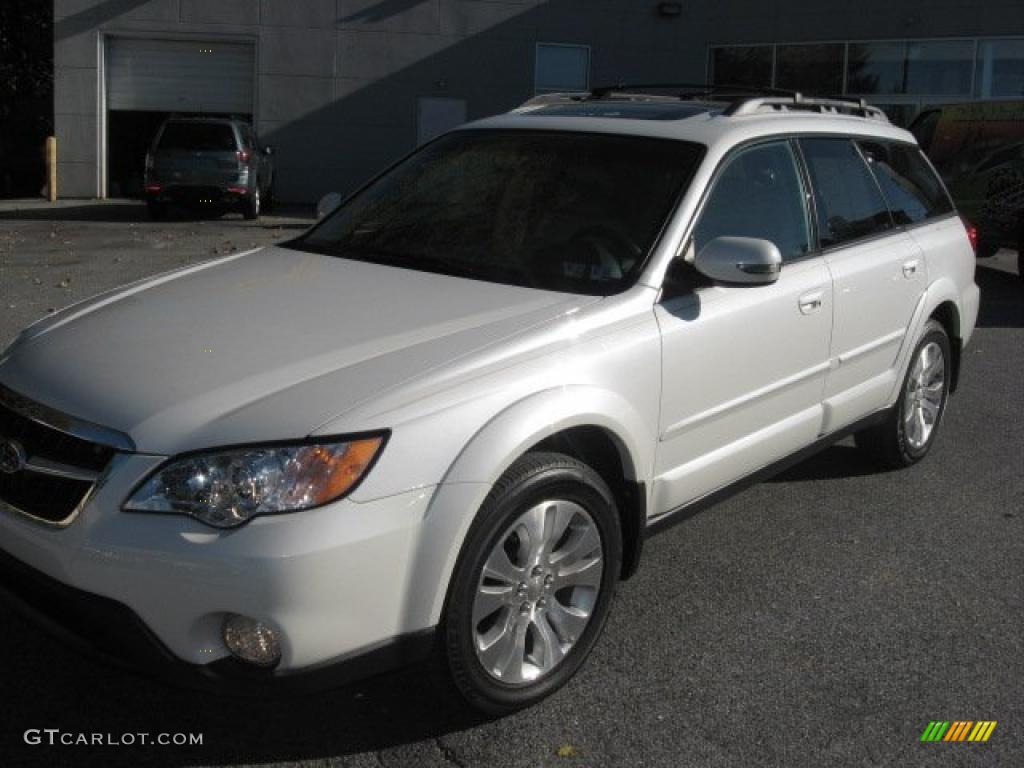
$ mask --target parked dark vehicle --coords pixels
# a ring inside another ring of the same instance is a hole
[[[240,119],[193,117],[174,117],[167,120],[158,131],[146,159],[145,190],[147,204],[152,217],[158,219],[164,216],[168,203],[207,208],[221,213],[230,210],[240,210],[247,219],[254,219],[272,202],[274,174],[271,147],[261,145],[251,125]]]
[[[979,102],[938,106],[926,109],[915,119],[910,129],[946,181],[958,208],[978,229],[978,257],[991,257],[1003,247],[1018,251],[1018,271],[1024,279],[1024,101],[1006,101],[1002,102]]]

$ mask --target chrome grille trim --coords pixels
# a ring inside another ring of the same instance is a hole
[[[40,404],[0,384],[0,403],[16,413],[41,425],[86,441],[105,446],[123,452],[136,452],[135,442],[124,433],[71,416],[51,407]]]

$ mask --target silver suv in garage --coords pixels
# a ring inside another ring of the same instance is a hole
[[[0,588],[18,604],[94,647],[214,688],[326,685],[439,652],[465,698],[484,711],[504,712],[533,703],[568,682],[598,641],[618,583],[637,570],[645,537],[741,485],[849,434],[884,467],[912,466],[933,447],[978,313],[974,257],[964,223],[913,138],[867,104],[786,97],[598,91],[549,97],[439,137],[375,179],[296,240],[195,265],[95,297],[31,325],[0,357]]]
[[[274,176],[273,151],[270,146],[261,145],[252,126],[246,121],[239,119],[200,117],[173,117],[164,122],[154,138],[152,146],[146,157],[144,186],[147,205],[152,219],[162,218],[169,204],[174,204],[215,211],[238,210],[248,219],[256,219],[272,201]]]

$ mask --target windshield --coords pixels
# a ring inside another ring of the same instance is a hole
[[[605,295],[623,291],[635,281],[670,212],[692,176],[703,149],[698,145],[680,141],[630,136],[544,131],[466,131],[456,131],[426,146],[370,184],[307,234],[289,243],[289,247],[353,259],[557,291]]]

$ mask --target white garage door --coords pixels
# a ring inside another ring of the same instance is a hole
[[[115,110],[240,113],[250,115],[253,111],[254,45],[237,43],[112,38],[108,40],[106,61],[108,109]]]

